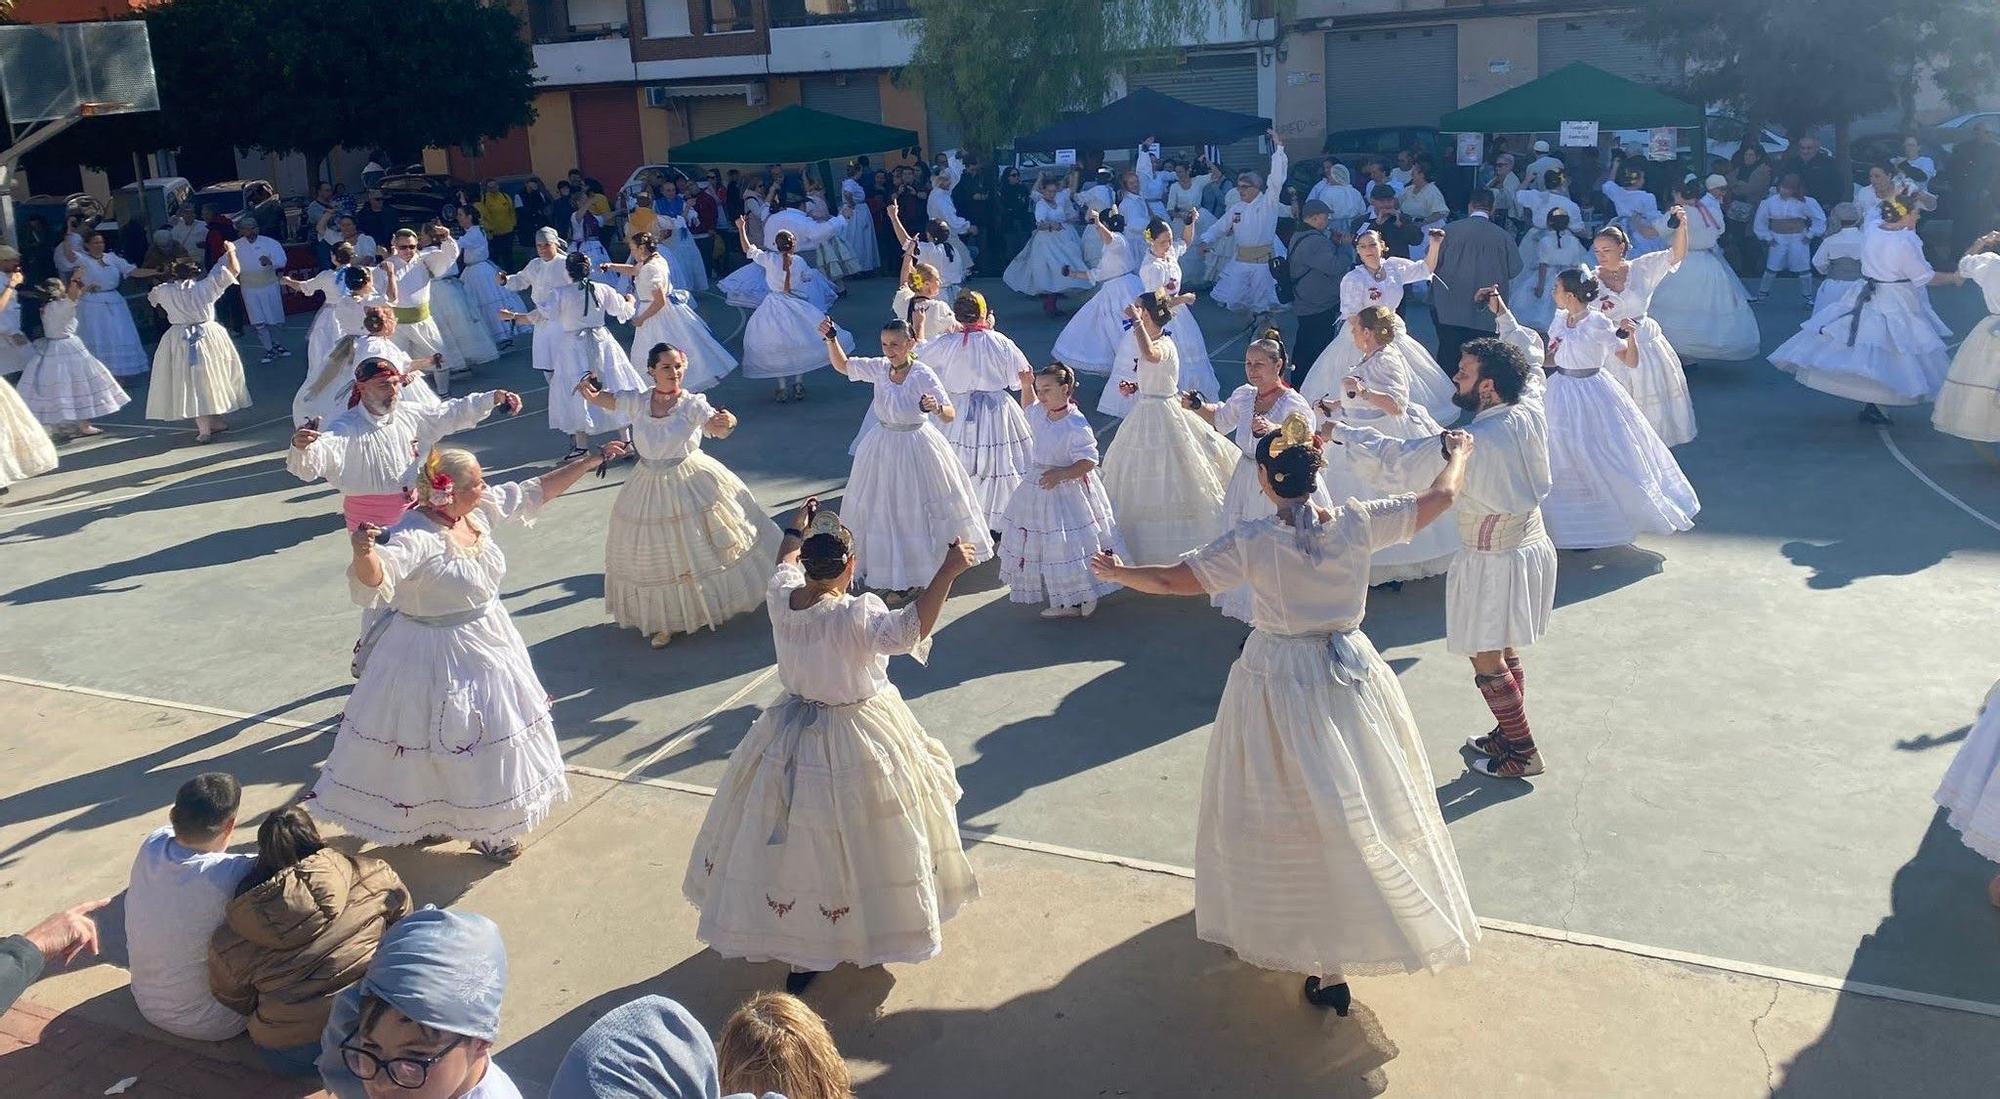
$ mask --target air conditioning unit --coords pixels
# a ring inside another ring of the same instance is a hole
[[[649,107],[664,108],[672,106],[677,102],[703,98],[742,97],[748,106],[762,106],[768,102],[768,87],[762,80],[741,83],[651,86],[646,89]]]

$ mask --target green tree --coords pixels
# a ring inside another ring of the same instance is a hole
[[[912,65],[922,81],[926,100],[942,106],[944,115],[960,127],[969,148],[990,148],[1005,144],[1016,135],[1046,125],[1066,110],[1094,108],[1103,101],[1113,77],[1130,67],[1158,60],[1227,7],[1210,0],[970,0],[910,0],[920,22]]]

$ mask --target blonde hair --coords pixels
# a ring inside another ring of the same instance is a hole
[[[1393,310],[1376,305],[1364,308],[1356,315],[1355,324],[1373,336],[1379,346],[1385,347],[1393,343],[1403,334],[1404,328],[1402,321]]]
[[[455,487],[465,484],[479,467],[477,459],[470,451],[457,447],[436,447],[431,450],[423,466],[423,482],[428,485],[441,473],[447,476]]]
[[[800,999],[784,993],[763,993],[752,998],[736,1011],[725,1024],[716,1043],[722,1090],[726,1093],[745,1092],[753,1094],[776,1092],[793,1099],[853,1099],[850,1073],[822,1019]]]

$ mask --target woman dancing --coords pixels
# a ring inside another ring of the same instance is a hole
[[[462,281],[474,314],[498,350],[510,349],[516,327],[500,318],[500,310],[525,311],[524,304],[516,293],[506,288],[504,279],[491,259],[491,243],[482,225],[477,204],[465,204],[458,208],[459,244],[463,269]]]
[[[1076,288],[1077,282],[1067,273],[1086,267],[1074,227],[1075,205],[1070,191],[1053,178],[1044,176],[1038,180],[1031,210],[1033,230],[1026,243],[1003,272],[1003,282],[1017,293],[1041,298],[1045,317],[1059,316],[1059,302],[1063,295]]]
[[[822,339],[818,335],[819,323],[827,318],[825,312],[805,300],[800,290],[813,268],[795,253],[795,239],[788,229],[776,233],[775,254],[756,247],[750,239],[744,218],[737,218],[740,245],[747,259],[763,273],[768,291],[756,307],[744,330],[743,374],[747,378],[775,379],[774,401],[805,400],[804,374],[828,365]],[[853,350],[852,335],[837,329],[837,338],[844,352]]]
[[[927,338],[935,338],[959,329],[951,302],[939,300],[936,296],[941,288],[941,277],[934,266],[916,262],[913,252],[904,252],[902,264],[901,282],[892,297],[892,314],[894,318],[903,320],[915,331],[920,323]]]
[[[1140,260],[1135,242],[1124,234],[1125,223],[1122,215],[1113,209],[1100,215],[1094,212],[1086,213],[1087,233],[1094,233],[1101,244],[1101,257],[1086,277],[1099,286],[1089,301],[1072,315],[1056,339],[1053,350],[1056,359],[1079,371],[1098,374],[1110,374],[1125,336],[1123,323],[1128,306],[1146,289],[1137,272]],[[1071,270],[1072,278],[1087,279],[1083,273]]]
[[[215,319],[215,304],[237,277],[240,269],[233,242],[224,241],[222,261],[204,275],[199,263],[188,257],[177,260],[169,267],[168,280],[151,288],[147,300],[165,312],[171,328],[156,348],[146,410],[148,420],[195,420],[197,431],[196,444],[207,444],[227,429],[225,415],[251,405],[241,360],[226,330]]]
[[[138,268],[108,247],[108,238],[102,230],[91,230],[83,239],[80,251],[70,236],[58,249],[68,260],[66,272],[80,273],[86,289],[78,304],[79,336],[93,355],[119,378],[146,375],[148,363],[130,307],[118,288],[125,277],[149,275],[153,272]]]
[[[66,287],[50,279],[43,288],[47,301],[41,311],[42,339],[38,341],[19,382],[19,396],[37,420],[60,436],[95,436],[104,433],[90,421],[113,413],[130,402],[130,398],[104,364],[97,360],[78,336],[77,303],[86,290],[80,271],[73,271]],[[20,281],[20,272],[12,272],[3,294],[11,299]]]
[[[632,277],[635,284],[634,298],[638,311],[631,321],[634,329],[629,361],[645,362],[657,345],[669,345],[684,354],[686,375],[681,382],[688,391],[699,392],[713,387],[737,367],[737,360],[714,337],[710,329],[689,304],[689,294],[675,289],[670,264],[650,232],[634,232],[628,240],[632,264],[610,264],[610,269]]]
[[[1142,294],[1132,307],[1133,333],[1139,359],[1135,379],[1110,381],[1137,403],[1119,428],[1105,455],[1102,476],[1106,494],[1132,561],[1143,565],[1169,565],[1221,536],[1224,497],[1239,455],[1234,446],[1182,403],[1177,346],[1161,332],[1171,318],[1171,310],[1157,292]]]
[[[547,304],[530,314],[504,313],[504,318],[517,323],[557,326],[563,335],[556,350],[549,394],[549,420],[551,428],[570,437],[572,447],[559,461],[569,462],[587,453],[590,437],[617,431],[629,425],[624,414],[595,407],[581,396],[578,385],[587,377],[596,377],[598,386],[612,393],[644,393],[650,386],[623,351],[604,329],[609,319],[629,320],[635,312],[633,302],[609,285],[591,280],[591,260],[582,252],[571,252],[565,261],[571,284],[555,291]]]
[[[1033,371],[1017,344],[994,327],[994,321],[982,294],[962,290],[952,305],[952,321],[942,334],[933,335],[928,316],[920,316],[911,331],[918,344],[914,354],[936,372],[957,415],[940,428],[971,481],[982,511],[989,519],[1001,512],[1030,469],[1031,429],[1016,395],[1033,390]]]
[[[497,342],[475,309],[474,303],[461,278],[459,264],[455,261],[444,266],[431,283],[431,305],[448,361],[460,373],[469,373],[471,366],[493,362],[500,356]],[[464,252],[449,230],[442,224],[430,226],[431,244],[423,251],[425,256],[438,255],[448,243],[461,258]],[[492,319],[498,321],[497,312]]]
[[[1074,404],[1076,373],[1063,363],[1054,363],[1035,374],[1031,393],[1023,394],[1032,437],[1031,457],[1040,475],[1023,480],[993,522],[1000,533],[1000,579],[1009,589],[1009,601],[1030,604],[1047,601],[1042,618],[1089,617],[1099,598],[1117,587],[1092,577],[1088,563],[1099,552],[1123,553],[1110,503],[1096,470],[1100,461],[1097,440],[1082,412]]]
[[[1741,282],[1722,257],[1719,244],[1727,223],[1716,202],[1692,179],[1678,189],[1683,222],[1676,231],[1671,210],[1663,228],[1686,239],[1673,247],[1685,251],[1678,269],[1660,280],[1646,310],[1676,354],[1690,360],[1738,361],[1755,358],[1761,346],[1761,334]]]
[[[520,271],[510,276],[502,275],[500,286],[509,291],[529,291],[529,303],[537,310],[549,307],[556,291],[570,284],[561,234],[554,228],[545,226],[535,233],[536,256]],[[554,325],[543,325],[534,330],[531,347],[533,368],[546,373],[553,373],[562,334]],[[503,306],[499,313],[503,320],[522,316],[523,310],[511,306]]]
[[[1154,336],[1165,336],[1174,346],[1168,353],[1183,376],[1186,372],[1180,365],[1181,350],[1167,328],[1177,310],[1182,310],[1196,299],[1194,293],[1177,294],[1164,290],[1148,290],[1138,296],[1126,310],[1125,329],[1112,370],[1100,395],[1097,412],[1120,420],[1131,414],[1139,401],[1137,381]],[[1164,308],[1166,315],[1154,318],[1150,336],[1140,330],[1136,317]],[[1177,377],[1176,390],[1201,396],[1203,391],[1196,387],[1188,386]]]
[[[1372,229],[1357,235],[1356,248],[1361,262],[1341,279],[1340,310],[1345,323],[1351,327],[1361,310],[1375,305],[1396,313],[1408,286],[1431,278],[1442,250],[1433,248],[1425,261],[1389,257],[1385,241]],[[1404,332],[1398,336],[1394,346],[1407,367],[1411,397],[1442,423],[1457,419],[1448,374],[1427,350]],[[1335,338],[1312,365],[1298,391],[1308,402],[1341,397],[1341,380],[1355,373],[1362,354],[1355,340]]]
[[[876,430],[865,432],[857,447],[844,500],[861,565],[859,579],[865,586],[890,594],[899,603],[936,572],[945,548],[958,541],[974,548],[974,564],[990,558],[987,517],[965,468],[930,418],[951,425],[959,413],[938,374],[914,355],[915,340],[906,322],[892,320],[881,329],[882,358],[850,358],[839,344],[837,327],[827,318],[819,329],[832,367],[850,380],[874,385],[871,411]]]
[[[1561,270],[1582,265],[1588,256],[1584,244],[1570,229],[1570,214],[1562,208],[1547,212],[1545,229],[1533,234],[1536,238],[1535,253],[1511,286],[1508,299],[1510,310],[1521,323],[1537,331],[1546,331],[1554,320],[1553,283]]]
[[[1107,554],[1092,564],[1100,579],[1152,594],[1212,597],[1242,587],[1254,593],[1251,634],[1228,676],[1204,770],[1195,873],[1197,935],[1262,968],[1306,974],[1305,1001],[1346,1016],[1351,1004],[1350,978],[1465,964],[1481,934],[1438,803],[1422,739],[1396,676],[1362,631],[1371,556],[1425,529],[1453,506],[1473,440],[1459,431],[1445,434],[1446,466],[1425,492],[1328,508],[1315,502],[1321,453],[1305,416],[1294,416],[1257,444],[1257,483],[1273,514],[1235,527],[1182,564],[1134,568]]]
[[[687,359],[678,348],[656,343],[645,360],[652,384],[648,392],[613,393],[597,387],[589,376],[578,383],[578,394],[591,405],[629,420],[639,463],[614,499],[605,543],[605,609],[621,627],[636,629],[657,649],[667,647],[674,634],[719,629],[726,620],[755,609],[768,582],[780,534],[740,478],[702,449],[702,438],[727,439],[737,425],[736,416],[686,388]]]
[[[1606,226],[1593,240],[1593,252],[1598,264],[1594,277],[1599,289],[1592,306],[1621,332],[1629,331],[1640,350],[1640,359],[1633,370],[1611,372],[1614,379],[1626,389],[1659,438],[1671,447],[1693,441],[1698,429],[1681,361],[1659,325],[1648,313],[1654,293],[1663,280],[1678,270],[1688,251],[1687,213],[1681,206],[1672,207],[1666,221],[1675,225],[1669,249],[1630,258],[1630,243],[1618,226]]]
[[[333,246],[330,255],[333,266],[305,280],[283,277],[279,280],[283,286],[302,296],[320,295],[324,302],[316,312],[308,332],[306,376],[308,380],[323,366],[335,343],[346,333],[340,328],[341,312],[337,307],[343,298],[352,296],[348,284],[351,277],[360,278],[360,300],[352,312],[357,319],[360,306],[370,304],[376,298],[370,276],[372,269],[354,264],[355,250],[352,244],[342,241]],[[393,289],[394,280],[385,279],[384,283]],[[358,272],[358,276],[348,276],[350,270]]]
[[[941,283],[936,295],[942,300],[953,300],[964,277],[966,255],[963,244],[957,242],[951,227],[945,221],[934,219],[928,222],[919,236],[913,236],[904,229],[900,220],[892,217],[891,224],[904,251],[913,253],[918,264],[928,264],[939,272]]]
[[[1141,256],[1138,275],[1144,290],[1158,292],[1175,301],[1171,325],[1165,332],[1176,346],[1181,370],[1179,389],[1205,394],[1219,394],[1220,386],[1200,327],[1191,308],[1196,295],[1183,293],[1183,259],[1195,245],[1198,213],[1191,208],[1178,239],[1166,219],[1155,217],[1146,224],[1143,235],[1145,250]]]
[[[1642,533],[1669,534],[1690,529],[1701,504],[1673,456],[1624,389],[1603,374],[1605,370],[1637,369],[1645,353],[1635,326],[1618,329],[1599,307],[1600,284],[1583,270],[1574,267],[1559,274],[1556,291],[1557,321],[1551,326],[1548,359],[1550,374],[1545,399],[1552,487],[1542,506],[1549,537],[1558,549],[1596,549],[1630,544]]]
[[[1958,350],[1934,406],[1932,420],[1935,429],[1970,441],[2000,442],[2000,231],[1986,233],[1973,241],[1957,265],[1958,276],[1979,286],[1990,317],[1976,325]]]
[[[520,856],[520,843],[569,793],[546,690],[536,676],[527,648],[499,597],[507,566],[493,533],[502,522],[530,526],[544,508],[585,474],[623,456],[625,445],[612,442],[603,452],[577,458],[537,479],[489,485],[475,456],[450,446],[431,451],[419,479],[417,505],[389,530],[367,523],[353,530],[349,582],[354,601],[365,610],[387,608],[364,636],[354,662],[358,674],[330,754],[313,788],[312,812],[367,841],[390,847],[441,837],[470,841],[480,854],[503,865]]]
[[[890,655],[908,654],[922,663],[953,581],[973,564],[973,548],[963,542],[948,548],[936,573],[911,605],[891,611],[875,595],[849,595],[857,564],[852,534],[809,499],[786,530],[766,599],[785,699],[765,711],[732,753],[695,842],[682,892],[701,912],[695,936],[723,956],[788,963],[787,991],[798,995],[817,974],[847,963],[862,967],[926,961],[941,952],[941,924],[980,894],[959,837],[955,806],[961,794],[949,752],[923,730],[885,673]]]

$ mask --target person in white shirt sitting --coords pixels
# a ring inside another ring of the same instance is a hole
[[[154,1025],[178,1037],[200,1041],[221,1041],[244,1031],[247,1019],[217,1002],[210,991],[207,956],[210,939],[223,922],[225,908],[256,861],[252,855],[225,853],[235,828],[241,793],[240,782],[228,773],[208,772],[193,777],[178,790],[167,827],[159,828],[144,840],[132,867],[126,901],[126,922],[132,994],[141,1014]]]

